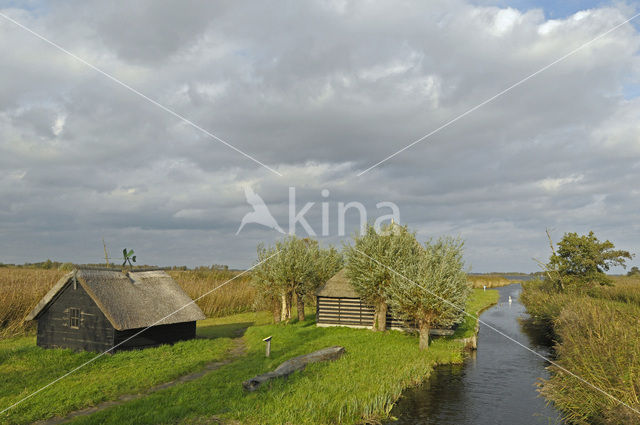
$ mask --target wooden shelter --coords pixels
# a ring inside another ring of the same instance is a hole
[[[357,328],[371,328],[374,320],[374,307],[363,303],[361,299],[349,281],[346,275],[346,270],[342,269],[330,279],[316,293],[317,300],[316,305],[316,322],[318,326],[345,326]],[[403,321],[397,319],[392,316],[391,311],[387,311],[386,324],[387,329],[399,329],[403,330],[407,328]]]
[[[321,327],[334,326],[345,326],[355,328],[372,328],[374,319],[374,307],[363,303],[360,297],[346,276],[346,270],[343,268],[320,288],[316,293],[316,324]],[[415,329],[414,325],[403,321],[393,316],[393,312],[389,308],[386,317],[386,328],[405,331]],[[433,335],[453,335],[453,329],[433,329],[429,332]]]
[[[115,346],[115,350],[134,349],[173,343],[195,337],[196,321],[206,318],[201,310],[170,276],[162,270],[128,271],[113,269],[87,269],[75,270],[61,278],[30,313],[25,320],[37,320],[37,345],[46,348],[57,347],[91,351],[105,351]],[[147,327],[141,334],[135,335]]]

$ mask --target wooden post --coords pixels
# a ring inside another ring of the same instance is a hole
[[[109,267],[109,262],[107,248],[103,237],[102,239],[104,251],[105,257],[106,266]]]
[[[265,338],[262,340],[266,342],[266,350],[265,355],[266,357],[270,357],[271,346],[271,342],[272,336],[269,336]]]

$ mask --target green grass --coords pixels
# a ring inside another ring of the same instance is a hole
[[[436,364],[463,362],[462,343],[453,339],[441,338],[433,341],[428,351],[419,351],[417,337],[399,332],[374,333],[368,330],[344,328],[319,328],[309,321],[287,325],[271,325],[250,327],[245,335],[249,355],[202,378],[90,416],[76,419],[74,424],[96,424],[105,423],[144,424],[173,423],[192,424],[215,423],[211,418],[250,424],[299,424],[358,423],[364,420],[374,421],[386,417],[403,390],[424,381]],[[347,352],[339,361],[313,364],[285,379],[275,380],[254,393],[246,393],[241,386],[241,382],[258,374],[271,370],[289,358],[333,345],[343,345]],[[498,301],[497,291],[475,291],[468,306],[476,311]],[[263,337],[273,336],[271,358],[265,359]],[[464,336],[475,331],[475,321],[469,320],[461,326]]]
[[[247,313],[241,313],[223,317],[213,318],[206,319],[198,322],[198,337],[207,338],[217,338],[224,337],[228,338],[237,337],[245,329],[251,326],[265,325],[271,323],[271,313],[267,312],[251,312]]]
[[[178,343],[174,345],[105,355],[6,412],[0,415],[0,423],[25,424],[49,417],[67,414],[71,411],[97,404],[103,401],[115,399],[120,395],[134,393],[194,371],[211,361],[222,359],[232,343],[228,337],[214,339],[197,339]],[[0,411],[94,357],[97,353],[79,352],[63,349],[43,349],[35,345],[35,336],[8,339],[0,341]],[[209,320],[197,329],[199,334],[211,335],[224,333],[227,329],[215,326]]]
[[[114,355],[100,360],[66,379],[12,411],[7,418],[0,417],[0,421],[24,423],[97,403],[120,394],[137,391],[194,369],[206,361],[223,356],[230,343],[229,337],[236,336],[248,326],[243,338],[247,347],[247,355],[194,381],[183,383],[93,414],[73,419],[73,424],[98,424],[107,423],[130,424],[192,424],[217,423],[213,418],[250,424],[297,424],[358,423],[364,420],[378,420],[386,417],[403,390],[424,381],[436,364],[463,362],[462,343],[451,338],[434,339],[428,351],[419,351],[416,336],[395,331],[377,333],[361,329],[316,327],[311,319],[286,325],[267,324],[270,319],[269,313],[247,313],[202,321],[197,329],[200,336],[222,338],[213,340],[202,339],[154,349]],[[9,388],[0,388],[0,401],[5,405],[34,389],[38,385],[69,369],[91,355],[74,353],[63,350],[42,350],[34,346],[33,338],[0,342],[0,350],[15,350],[12,361],[1,361],[0,373],[12,382]],[[347,351],[339,361],[313,364],[287,378],[272,381],[254,393],[246,393],[240,385],[244,380],[273,369],[289,358],[333,345],[343,345]],[[473,292],[468,305],[470,311],[475,312],[498,301],[497,291],[480,291]],[[467,319],[458,329],[461,336],[473,335],[476,320]],[[11,364],[27,364],[32,373],[25,379],[18,370],[8,371]],[[271,358],[265,358],[263,337],[273,335]],[[49,365],[43,372],[42,365]]]
[[[418,350],[416,338],[399,332],[376,333],[366,330],[343,328],[318,328],[310,321],[285,326],[279,325],[251,327],[244,336],[249,350],[247,356],[200,379],[78,420],[73,423],[90,423],[149,424],[199,421],[204,417],[216,416],[254,424],[310,424],[344,422],[349,423],[357,422],[363,417],[373,418],[385,416],[404,388],[421,382],[430,372],[435,363],[462,362],[460,343],[449,340],[434,341],[428,353]],[[333,345],[343,345],[347,352],[339,361],[309,365],[305,371],[296,373],[288,378],[273,381],[255,393],[246,393],[241,386],[242,381],[272,369],[289,358]],[[265,359],[263,337],[273,335],[271,358]]]

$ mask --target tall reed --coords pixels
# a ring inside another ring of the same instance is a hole
[[[512,282],[503,276],[495,274],[481,275],[470,275],[466,275],[473,288],[477,288],[482,289],[484,285],[488,288],[492,288],[505,286],[510,284]]]
[[[250,284],[250,274],[248,273],[238,276],[240,272],[234,271],[210,270],[196,270],[194,271],[170,271],[169,273],[192,299],[197,299],[197,303],[207,317],[216,317],[251,311],[257,311],[267,309],[263,301],[257,297],[256,289]]]
[[[638,325],[640,314],[640,307],[634,304],[625,304],[612,301],[580,298],[569,302],[555,321],[554,328],[559,340],[556,346],[557,359],[556,364],[585,380],[588,384],[582,382],[558,367],[551,365],[552,377],[542,383],[541,393],[553,401],[564,412],[567,419],[572,423],[584,425],[595,424],[640,424],[640,415],[617,401],[619,400],[636,410],[640,410],[640,329]],[[605,392],[608,396],[589,385],[590,383]]]
[[[640,311],[640,288],[637,280],[616,278],[613,286],[599,286],[588,288],[576,288],[560,292],[544,282],[529,282],[523,285],[521,299],[535,323],[543,325],[550,330],[555,340],[556,364],[562,367],[551,366],[552,376],[541,383],[540,391],[548,399],[553,401],[563,412],[568,422],[583,425],[612,425],[640,423],[640,415],[632,409],[640,410],[640,329],[639,325]],[[584,379],[587,383],[568,373],[563,368]],[[622,405],[618,399],[632,408]]]
[[[23,333],[33,328],[33,323],[24,322],[23,320],[28,313],[55,283],[63,276],[65,272],[56,270],[34,269],[3,267],[0,270],[0,338]]]

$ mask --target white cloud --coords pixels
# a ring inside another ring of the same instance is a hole
[[[584,177],[583,175],[572,175],[567,177],[557,178],[547,178],[542,180],[538,183],[540,187],[549,192],[556,192],[565,186],[582,181]]]
[[[52,131],[55,136],[59,136],[62,132],[63,131],[66,120],[66,115],[58,115],[58,116],[55,121],[51,128]]]
[[[521,13],[517,10],[510,8],[505,9],[501,9],[496,13],[493,28],[494,33],[501,36],[506,34],[512,30],[514,26],[520,22],[522,17]]]

